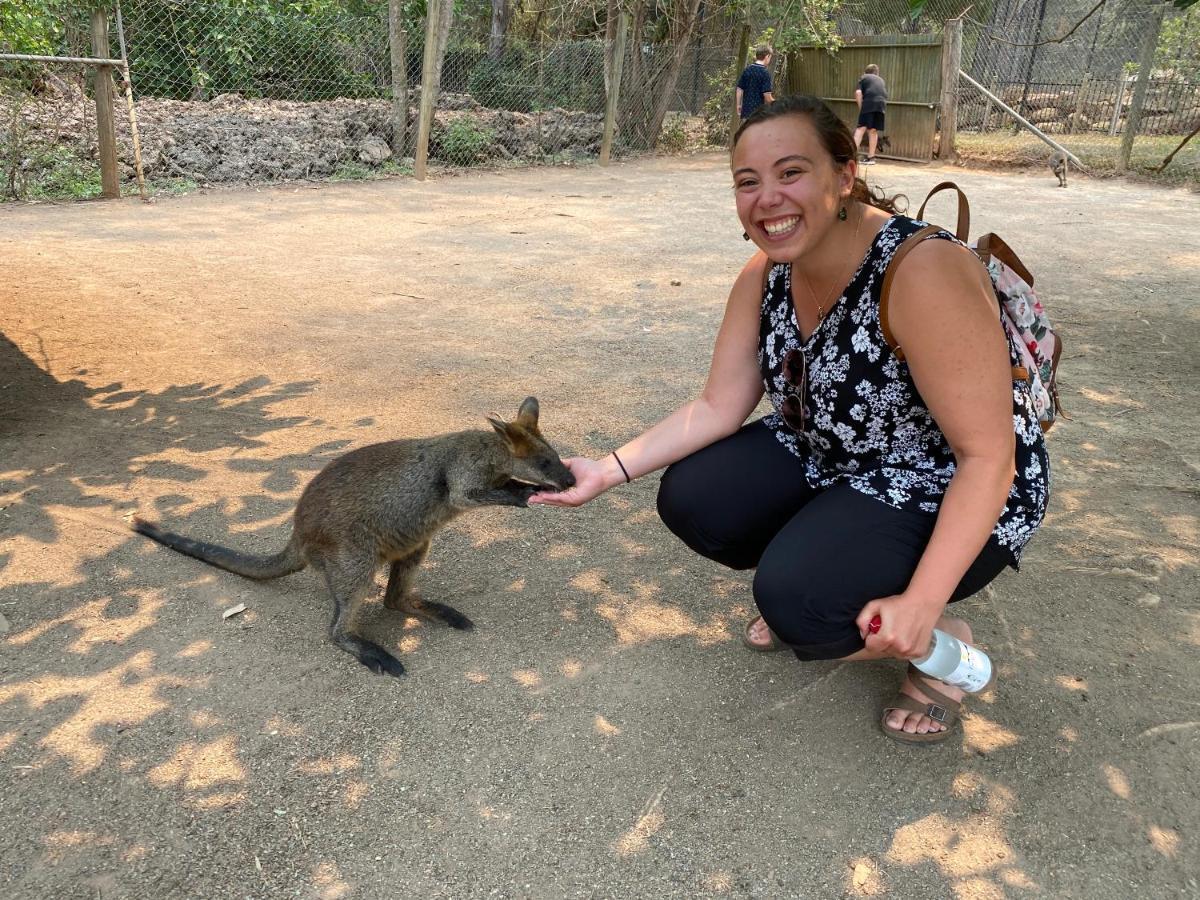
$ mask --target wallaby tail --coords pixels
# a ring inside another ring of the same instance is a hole
[[[305,569],[306,563],[292,540],[282,551],[275,554],[262,556],[242,553],[225,547],[195,540],[185,536],[163,530],[153,523],[135,517],[132,529],[176,551],[214,566],[250,579],[261,580],[273,579]]]

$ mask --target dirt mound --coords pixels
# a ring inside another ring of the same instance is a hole
[[[142,99],[136,107],[146,177],[185,177],[201,183],[239,183],[326,177],[351,164],[377,169],[391,158],[391,101],[342,99],[314,102],[247,99],[237,94],[225,94],[206,102]],[[603,123],[600,115],[557,109],[531,114],[486,109],[467,94],[445,94],[440,98],[431,137],[430,154],[435,161],[467,166],[495,159],[537,159],[564,154],[595,155],[599,149]],[[55,147],[92,161],[98,157],[92,106],[81,97],[50,96],[23,104],[17,138],[25,152],[24,167],[37,165],[37,148]],[[118,133],[119,155],[125,178],[133,175],[134,154],[123,104],[119,109]],[[415,135],[416,108],[408,108],[409,135]]]

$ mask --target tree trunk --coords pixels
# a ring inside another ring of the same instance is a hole
[[[606,97],[612,94],[613,90],[612,80],[615,62],[613,57],[618,29],[619,11],[617,0],[607,0],[606,9],[604,68],[604,80]]]
[[[391,124],[391,148],[396,161],[407,155],[407,143],[408,98],[409,94],[406,59],[406,35],[402,21],[402,0],[389,0],[389,34],[390,68],[392,95]]]
[[[701,0],[683,0],[674,9],[667,43],[658,45],[659,48],[671,47],[665,67],[656,72],[647,72],[640,58],[640,30],[632,31],[633,61],[637,77],[630,80],[631,91],[642,103],[641,109],[630,109],[628,123],[630,137],[643,148],[652,149],[657,145],[659,135],[684,63],[689,43],[697,22]],[[639,3],[637,10],[644,16],[645,7]]]
[[[1117,174],[1123,174],[1129,167],[1134,139],[1140,124],[1141,116],[1153,71],[1153,65],[1157,46],[1166,8],[1166,3],[1155,3],[1150,11],[1150,20],[1143,38],[1139,61],[1138,79],[1135,87],[1130,110],[1126,120],[1116,168]]]
[[[443,69],[453,17],[453,0],[443,0],[439,10],[439,16],[436,55],[432,82],[433,109],[436,110],[437,102],[441,89]]]
[[[751,28],[750,24],[744,22],[738,30],[737,47],[734,58],[733,68],[735,79],[739,77],[747,62],[749,55]],[[738,108],[735,83],[729,86],[729,108],[731,112],[729,134],[729,147],[732,151],[734,136],[740,126],[741,120]],[[786,84],[783,92],[787,92]]]
[[[499,61],[503,55],[510,15],[510,9],[508,0],[491,0],[492,14],[488,53],[490,60]]]
[[[1030,112],[1027,101],[1033,76],[1039,48],[1036,43],[1041,40],[1041,35],[1045,14],[1046,0],[1040,0],[1037,15],[1037,20],[1032,43],[1036,45],[1030,47],[1024,74],[1024,82],[1020,101],[1015,108],[1024,116],[1028,116]],[[1014,133],[1020,129],[1015,125]]]
[[[645,60],[642,50],[647,6],[646,0],[634,0],[631,19],[628,48],[629,58],[626,62],[627,67],[623,78],[625,82],[621,92],[624,99],[621,120],[633,120],[639,111],[633,104],[645,102],[645,96],[636,93],[641,91],[644,82]]]

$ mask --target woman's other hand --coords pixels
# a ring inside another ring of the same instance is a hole
[[[896,658],[915,659],[925,655],[929,650],[932,640],[932,632],[945,607],[945,603],[932,603],[926,598],[919,598],[906,594],[900,594],[872,601],[866,604],[855,621],[868,650]],[[869,624],[876,615],[881,619],[879,632],[871,633]]]
[[[580,457],[573,457],[562,460],[577,480],[575,485],[567,490],[558,492],[542,491],[531,496],[528,501],[529,505],[545,505],[563,507],[579,507],[607,490],[612,485],[609,472],[603,461]]]

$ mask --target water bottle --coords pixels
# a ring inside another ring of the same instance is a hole
[[[933,629],[930,649],[924,657],[910,661],[914,666],[925,674],[958,688],[968,693],[976,693],[989,686],[993,678],[993,665],[988,655],[980,649],[938,629]],[[877,614],[868,625],[870,633],[878,633],[882,623]]]

